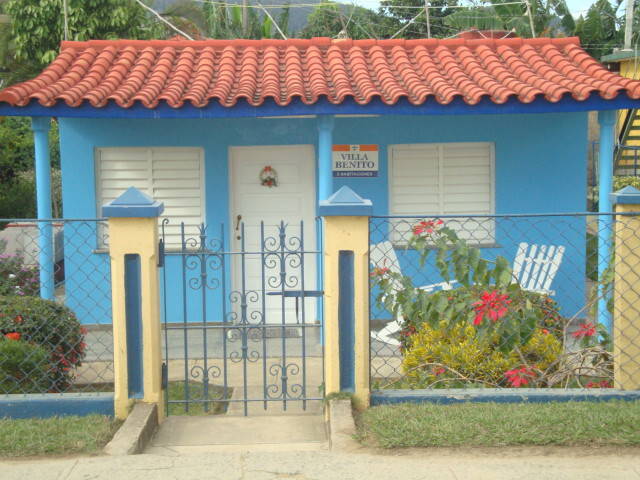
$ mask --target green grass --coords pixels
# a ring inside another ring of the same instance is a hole
[[[191,382],[188,384],[190,402],[187,411],[186,404],[169,404],[168,411],[168,415],[190,415],[190,416],[222,414],[226,412],[229,402],[223,400],[224,387],[216,385],[209,385],[208,398],[208,412],[204,409],[205,401],[203,382]],[[178,381],[173,381],[168,384],[167,394],[169,400],[182,400],[186,399],[186,391],[184,382]],[[230,398],[232,393],[232,388],[228,386],[226,398]]]
[[[374,407],[363,412],[359,418],[359,439],[367,445],[386,448],[409,447],[442,447],[471,446],[475,447],[560,445],[569,446],[627,446],[640,445],[640,401],[609,401],[605,402],[580,402],[525,404],[469,403],[455,405],[407,404]]]
[[[57,417],[42,419],[0,419],[0,457],[19,457],[49,455],[89,454],[100,452],[102,448],[112,437],[120,423],[111,417],[100,415],[91,415],[80,417],[75,416]]]

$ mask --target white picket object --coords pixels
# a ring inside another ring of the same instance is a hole
[[[562,261],[565,250],[565,246],[545,245],[529,244],[525,242],[521,242],[518,247],[512,270],[513,272],[513,282],[519,283],[524,290],[549,295],[555,295],[555,291],[550,288]]]

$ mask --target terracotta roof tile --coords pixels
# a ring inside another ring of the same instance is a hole
[[[446,105],[458,97],[471,106],[486,98],[500,105],[514,97],[527,104],[540,97],[556,103],[567,94],[582,102],[594,94],[610,100],[622,92],[634,99],[640,98],[640,81],[623,78],[608,71],[581,48],[577,38],[496,39],[334,40],[327,38],[276,40],[212,40],[190,41],[179,39],[162,41],[108,40],[80,42],[62,42],[61,54],[35,79],[9,87],[0,92],[0,101],[22,107],[34,100],[47,108],[61,102],[73,107],[88,103],[95,107],[102,107],[112,102],[126,109],[137,103],[151,109],[163,102],[176,109],[187,103],[201,108],[213,101],[228,108],[243,100],[256,107],[269,98],[279,105],[288,105],[294,98],[311,105],[324,97],[336,105],[351,97],[359,104],[366,104],[377,98],[387,104],[393,104],[404,98],[415,106],[432,100]]]

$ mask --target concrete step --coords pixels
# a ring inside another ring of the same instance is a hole
[[[291,415],[323,415],[323,400],[314,400],[303,402],[299,400],[287,401],[286,406],[281,400],[267,402],[267,408],[265,409],[264,401],[247,401],[247,415],[252,416]],[[244,416],[244,387],[236,387],[233,391],[232,397],[226,413],[227,416]],[[321,396],[318,387],[322,382],[321,377],[319,376],[309,379],[308,385],[315,385],[308,387],[306,396],[319,398]],[[262,399],[265,395],[262,386],[248,386],[246,398],[250,400]],[[272,391],[271,396],[276,396]]]
[[[208,417],[188,416],[173,416],[166,419],[160,426],[145,453],[171,454],[177,452],[234,451],[305,450],[326,450],[328,441],[324,417],[319,415],[283,415],[247,417],[225,416]]]

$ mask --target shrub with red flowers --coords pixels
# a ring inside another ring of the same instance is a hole
[[[20,296],[0,296],[0,332],[5,340],[17,343],[33,345],[47,351],[47,367],[44,374],[39,372],[47,378],[33,379],[40,389],[37,393],[44,392],[65,392],[73,382],[76,367],[80,366],[85,354],[84,336],[86,332],[70,309],[53,301],[45,300],[38,297]],[[4,362],[0,354],[0,365]],[[35,393],[25,391],[19,393]]]
[[[533,386],[581,386],[587,379],[599,381],[609,373],[608,354],[596,345],[597,330],[595,325],[587,322],[581,324],[572,336],[584,341],[584,348],[591,349],[579,359],[583,351],[566,353],[563,349],[568,321],[560,315],[557,303],[548,296],[525,290],[514,280],[509,261],[500,256],[491,261],[482,258],[479,249],[469,245],[439,220],[425,220],[414,225],[407,247],[416,250],[423,268],[429,256],[435,256],[435,264],[443,282],[457,281],[453,290],[428,291],[417,288],[410,277],[382,269],[373,270],[372,282],[379,292],[377,306],[404,320],[400,338],[406,382],[410,388],[427,388],[434,385],[452,388],[464,384],[514,387]]]
[[[17,332],[12,332],[0,338],[0,394],[34,393],[47,392],[51,383],[50,374],[51,365],[49,352],[44,348],[33,343],[22,340]]]

